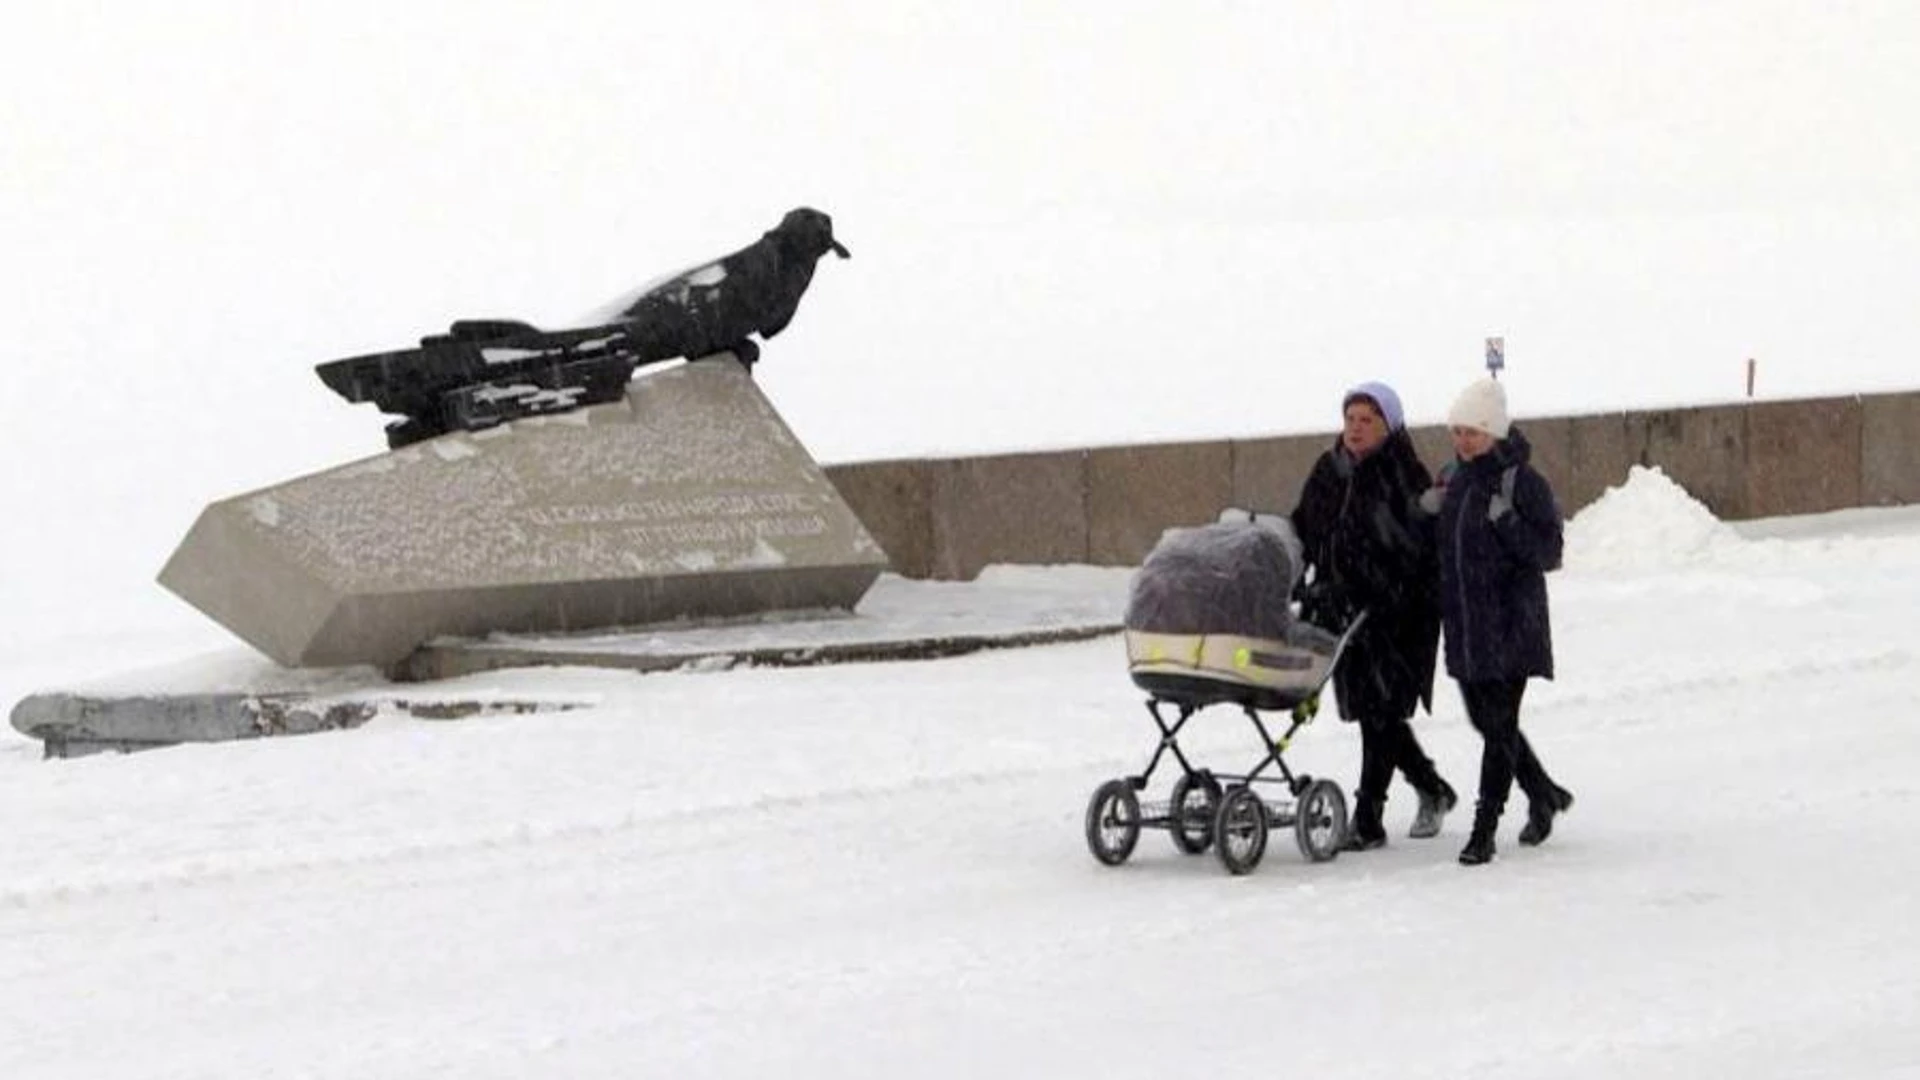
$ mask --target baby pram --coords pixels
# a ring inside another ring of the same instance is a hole
[[[1168,531],[1133,579],[1125,626],[1129,670],[1134,683],[1150,695],[1146,706],[1159,732],[1159,741],[1141,774],[1108,780],[1097,788],[1087,806],[1085,828],[1088,847],[1099,862],[1115,867],[1130,858],[1143,828],[1168,830],[1178,851],[1198,855],[1212,848],[1229,873],[1246,874],[1262,861],[1270,829],[1292,827],[1301,853],[1314,863],[1334,859],[1345,837],[1348,806],[1337,783],[1294,773],[1282,758],[1294,735],[1315,716],[1320,693],[1365,613],[1337,636],[1296,618],[1289,600],[1300,569],[1299,543],[1286,518],[1229,510],[1213,525]],[[1179,747],[1179,734],[1201,709],[1222,704],[1239,707],[1258,735],[1263,753],[1245,772],[1225,773],[1195,765]],[[1167,803],[1142,804],[1140,797],[1158,766],[1169,753],[1180,768]],[[1289,726],[1276,740],[1261,713],[1287,712]],[[1283,787],[1276,799],[1262,793]]]

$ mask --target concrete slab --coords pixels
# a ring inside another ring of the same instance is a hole
[[[1087,453],[1087,562],[1098,566],[1134,566],[1140,563],[1169,527],[1211,523],[1232,501],[1231,473],[1232,461],[1231,445],[1225,442],[1144,445],[1094,449]]]
[[[1289,514],[1297,503],[1302,488],[1316,461],[1333,443],[1333,433],[1235,440],[1232,444],[1230,499],[1233,506],[1258,512]]]
[[[159,581],[278,662],[294,668],[396,663],[429,638],[497,631],[571,630],[795,609],[852,608],[885,566],[887,558],[740,365],[724,354],[635,378],[625,400],[479,431],[456,433],[208,506],[161,574]]]
[[[1859,397],[1756,403],[1748,407],[1747,517],[1761,517],[1817,513],[1860,505],[1862,466],[1862,407]]]
[[[215,690],[175,693],[58,692],[32,695],[15,705],[10,718],[15,729],[42,742],[46,758],[71,758],[103,752],[131,752],[190,743],[226,742],[267,737],[349,730],[359,727],[383,712],[427,719],[453,719],[493,712],[521,714],[582,708],[579,702],[412,696],[369,688],[350,695],[325,695],[297,692],[263,693]]]
[[[647,673],[683,670],[715,671],[744,667],[794,667],[833,664],[939,659],[988,650],[1073,642],[1120,633],[1120,622],[975,632],[960,631],[900,641],[860,633],[857,620],[850,620],[845,639],[813,640],[802,643],[738,646],[710,651],[655,647],[645,634],[604,635],[576,641],[563,637],[436,642],[412,654],[399,674],[403,679],[441,680],[499,670],[538,667],[584,667]]]
[[[896,460],[826,466],[826,474],[862,524],[885,551],[895,572],[914,578],[930,577],[933,555],[931,462],[922,460]]]
[[[128,751],[188,742],[221,741],[278,734],[348,729],[366,722],[374,713],[372,704],[329,702],[310,704],[298,696],[258,696],[242,693],[210,692],[194,694],[109,696],[68,693],[39,694],[24,699],[12,710],[11,721],[17,730],[44,743],[47,757],[72,757],[105,750]]]
[[[1530,462],[1548,481],[1564,515],[1571,515],[1573,508],[1567,505],[1567,490],[1573,481],[1572,422],[1559,418],[1530,418],[1515,422],[1532,448]]]
[[[1860,494],[1862,504],[1868,506],[1920,503],[1920,393],[1871,395],[1862,398],[1862,488]]]
[[[1637,450],[1629,444],[1627,414],[1615,412],[1568,418],[1568,471],[1564,486],[1556,485],[1556,495],[1560,500],[1563,513],[1571,517],[1605,493],[1607,489],[1625,483],[1632,465],[1637,464]]]
[[[950,580],[969,580],[984,568],[996,564],[1076,564],[1088,562],[1086,451],[1001,455],[931,462],[932,576]]]
[[[1749,518],[1747,474],[1747,406],[1732,405],[1635,412],[1626,417],[1628,444],[1639,464],[1657,467],[1720,518],[1728,520]]]
[[[1131,568],[1047,568],[998,566],[967,582],[915,580],[892,574],[883,575],[852,615],[788,613],[715,625],[674,625],[595,634],[491,635],[484,639],[445,639],[428,644],[412,656],[397,676],[406,679],[437,680],[506,668],[568,666],[648,672],[682,669],[714,670],[743,666],[802,666],[833,663],[940,658],[991,649],[1081,640],[1120,632]]]
[[[644,672],[937,658],[982,650],[1080,640],[1119,633],[1132,570],[1084,567],[1067,568],[995,567],[970,582],[922,581],[884,574],[854,613],[778,613],[726,623],[679,624],[592,634],[538,634],[438,639],[411,655],[396,677],[452,681],[401,682],[371,667],[290,670],[242,649],[149,669],[106,676],[28,697],[11,710],[13,727],[45,744],[49,757],[350,729],[383,715],[443,720],[484,713],[536,713],[590,707],[600,699],[579,677],[550,674],[473,682],[454,677],[513,668],[569,667]]]

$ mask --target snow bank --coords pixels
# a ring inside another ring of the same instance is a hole
[[[1608,490],[1566,524],[1564,564],[1570,569],[1607,571],[1659,569],[1719,559],[1741,548],[1745,543],[1738,534],[1657,467],[1633,466],[1625,483]]]

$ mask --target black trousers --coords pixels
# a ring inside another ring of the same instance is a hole
[[[1490,822],[1497,822],[1516,780],[1529,800],[1548,800],[1550,806],[1555,787],[1524,734],[1519,729],[1519,711],[1527,680],[1458,683],[1471,723],[1483,738],[1483,744],[1476,823],[1482,815]]]
[[[1403,717],[1389,719],[1365,716],[1359,720],[1362,737],[1362,760],[1356,799],[1362,806],[1371,806],[1377,816],[1379,806],[1384,803],[1394,771],[1398,769],[1415,789],[1427,795],[1438,795],[1446,786],[1431,760],[1420,745],[1408,719]]]

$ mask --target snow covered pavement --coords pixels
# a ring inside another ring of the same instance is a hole
[[[25,739],[0,743],[0,1074],[12,1077],[706,1077],[1311,1075],[1358,1077],[1920,1076],[1920,631],[1920,517],[1903,509],[1726,529],[1652,474],[1576,520],[1567,570],[1551,578],[1561,678],[1530,690],[1524,722],[1549,766],[1580,800],[1542,849],[1519,849],[1511,812],[1493,866],[1458,867],[1465,812],[1434,842],[1404,839],[1414,799],[1396,786],[1387,849],[1310,866],[1282,842],[1242,879],[1149,833],[1125,867],[1101,868],[1085,852],[1080,815],[1095,785],[1143,764],[1154,734],[1113,639],[922,662],[639,676],[578,670],[498,672],[473,681],[501,693],[562,692],[599,705],[560,714],[447,722],[383,719],[352,732],[42,763]],[[1471,788],[1478,746],[1449,684],[1420,733],[1455,786]],[[1330,713],[1297,739],[1290,763],[1350,786],[1359,743]],[[1204,760],[1236,761],[1256,750],[1243,719],[1218,709],[1184,743]]]

